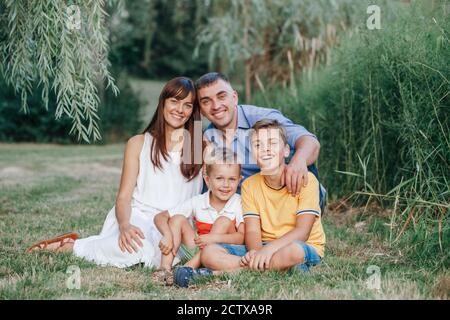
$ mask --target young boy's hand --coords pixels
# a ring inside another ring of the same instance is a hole
[[[270,262],[274,253],[274,252],[270,247],[266,246],[260,250],[256,252],[256,253],[251,260],[249,264],[249,268],[252,270],[257,271],[263,271],[268,270],[270,266]]]
[[[194,241],[197,246],[201,249],[203,249],[206,245],[215,243],[217,242],[213,234],[204,234],[206,235],[202,235],[195,237]]]
[[[167,255],[171,253],[175,255],[177,254],[173,253],[173,240],[171,236],[164,235],[161,240],[159,244],[159,247],[162,253],[162,254]]]
[[[257,251],[253,249],[249,251],[248,251],[245,256],[241,257],[240,264],[241,267],[248,267],[250,262],[254,257]]]

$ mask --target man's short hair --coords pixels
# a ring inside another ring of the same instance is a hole
[[[231,149],[227,148],[222,148],[216,147],[211,150],[206,156],[204,161],[206,169],[206,175],[209,175],[212,169],[212,165],[226,164],[235,165],[233,164],[239,165],[239,171],[240,169],[240,163],[236,154]]]
[[[285,144],[288,144],[287,136],[285,128],[281,125],[281,123],[276,120],[272,119],[263,119],[258,121],[253,125],[250,138],[251,139],[253,135],[257,133],[259,130],[264,129],[278,129],[280,133],[280,135],[282,139]]]
[[[222,80],[229,84],[230,84],[230,82],[226,76],[224,74],[216,72],[212,72],[205,74],[198,79],[196,80],[195,84],[196,90],[199,90],[205,87],[207,87],[215,83],[220,80]]]

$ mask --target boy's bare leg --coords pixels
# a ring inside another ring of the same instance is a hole
[[[241,270],[242,268],[240,264],[241,257],[229,254],[226,249],[219,245],[215,244],[211,245],[208,245],[202,250],[201,255],[201,263],[206,267],[213,270],[218,271],[235,272]],[[219,274],[222,272],[214,272],[214,274]]]
[[[173,280],[172,266],[175,256],[173,252],[178,252],[180,246],[182,242],[190,247],[194,247],[195,245],[194,239],[195,233],[191,226],[189,222],[185,216],[177,215],[169,219],[168,224],[173,236],[173,242],[174,246],[173,251],[166,255],[162,254],[161,259],[161,270],[155,273],[155,278],[159,281],[164,281],[166,285],[173,285],[174,278]]]
[[[235,227],[232,221],[229,219],[225,217],[219,217],[215,222],[212,227],[210,233],[219,234],[223,234],[232,233],[236,231]],[[190,267],[195,269],[201,267],[201,252],[199,252],[195,254],[195,255],[192,259],[185,264],[185,266]]]
[[[197,252],[192,259],[187,262],[184,266],[193,268],[194,269],[200,268],[201,264],[201,252]]]
[[[173,251],[177,253],[182,242],[185,245],[189,248],[193,248],[196,246],[194,241],[195,233],[191,225],[186,217],[180,215],[176,215],[169,219],[169,226],[172,232],[174,248],[173,247]],[[173,261],[175,256],[171,253],[165,256],[163,255],[161,266],[163,263],[163,257],[164,259],[164,265],[167,270],[171,270]]]
[[[170,253],[166,255],[162,254],[161,259],[161,266],[160,268],[164,270],[170,271],[171,270],[174,258],[174,255],[171,253]]]
[[[270,264],[269,270],[285,271],[296,265],[304,262],[304,251],[300,246],[295,243],[290,243],[292,244],[287,245],[276,252],[272,257]]]
[[[171,229],[173,236],[174,250],[177,251],[182,243],[189,247],[195,247],[194,237],[195,239],[195,233],[191,225],[186,217],[180,215],[176,215],[169,219],[169,226]]]
[[[225,234],[232,233],[236,232],[235,226],[233,222],[228,218],[224,217],[219,217],[214,223],[211,229],[210,233],[219,234]]]
[[[231,220],[225,217],[221,217],[216,220],[211,229],[210,233],[219,234],[224,234],[236,232],[234,224]],[[185,234],[186,236],[182,239],[183,244],[190,248],[195,246],[194,240],[195,234],[192,228],[187,220],[180,222],[183,224],[187,223],[190,230],[186,230]],[[201,262],[201,257],[202,251],[197,253],[196,253],[192,259],[185,264],[186,267],[190,267],[195,269],[200,267],[202,263]],[[174,247],[178,246],[181,240],[175,239],[175,232],[174,235]],[[218,274],[221,272],[214,272]],[[191,235],[191,230],[192,232],[192,238]],[[241,260],[239,258],[238,262]]]

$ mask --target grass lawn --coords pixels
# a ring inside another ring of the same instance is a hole
[[[327,236],[327,253],[322,264],[314,268],[310,274],[296,274],[243,272],[235,275],[226,275],[188,289],[169,288],[153,283],[150,278],[152,270],[140,266],[123,270],[100,267],[67,254],[58,255],[48,252],[28,254],[23,252],[29,245],[37,240],[69,231],[78,231],[83,237],[99,233],[106,215],[113,205],[119,182],[122,161],[123,145],[94,146],[67,146],[24,144],[0,144],[0,299],[229,299],[432,299],[447,298],[450,286],[450,272],[442,267],[428,267],[405,258],[401,248],[388,245],[388,241],[370,231],[372,225],[381,221],[349,212],[334,213],[329,211],[324,218],[324,225]],[[68,271],[72,265],[80,268],[81,289],[68,289],[66,284],[71,275]],[[370,266],[378,266],[380,271],[380,289],[372,289],[366,283],[371,276],[367,271]]]

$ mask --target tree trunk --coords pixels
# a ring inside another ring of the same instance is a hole
[[[154,32],[155,34],[154,15],[154,4],[150,4],[150,6],[148,12],[148,23],[146,29],[146,33],[144,51],[143,61],[142,61],[141,65],[147,73],[149,70],[151,59],[151,46],[153,38]]]

